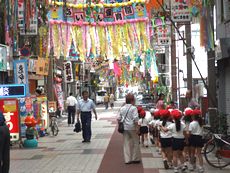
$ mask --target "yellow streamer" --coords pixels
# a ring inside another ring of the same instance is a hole
[[[108,26],[107,29],[108,27],[108,32],[110,37],[111,47],[113,51],[113,53],[114,56],[117,56],[117,51],[118,53],[117,48],[117,47],[115,43],[115,35],[113,30],[113,26]],[[109,51],[108,54],[112,52],[112,51],[108,50]]]
[[[139,51],[143,50],[142,49],[141,36],[141,31],[138,23],[137,22],[135,26],[134,24],[134,26],[136,30],[137,37],[139,45]]]
[[[141,34],[142,41],[143,47],[142,47],[145,52],[147,49],[149,49],[149,44],[150,46],[148,39],[146,31],[146,25],[145,27],[146,23],[142,22],[140,22],[139,25],[140,30],[142,31]]]
[[[60,39],[59,38],[59,34],[58,25],[53,25],[53,29],[52,30],[53,34],[53,38],[54,52],[54,56],[59,59],[60,57],[60,45],[62,44],[59,43]]]
[[[98,33],[100,48],[100,55],[104,56],[106,52],[106,45],[107,41],[106,36],[104,29],[104,27],[98,26],[97,25]]]
[[[95,41],[96,37],[95,32],[95,27],[94,26],[90,26],[89,31],[91,42],[91,50],[93,55],[96,55],[96,46]]]

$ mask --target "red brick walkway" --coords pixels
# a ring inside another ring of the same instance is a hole
[[[117,127],[116,127],[106,151],[100,166],[98,173],[140,173],[144,173],[142,164],[131,164],[127,165],[124,163],[123,152],[123,139],[122,135],[117,132]]]

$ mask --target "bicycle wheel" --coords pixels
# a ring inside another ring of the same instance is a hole
[[[212,167],[219,168],[223,168],[229,165],[230,163],[225,160],[227,159],[225,159],[220,155],[220,151],[221,149],[216,146],[215,139],[213,139],[209,141],[204,147],[204,156],[208,164],[212,166]]]
[[[58,129],[57,122],[53,122],[51,128],[51,129],[53,136],[57,136],[58,134],[59,129],[58,131]]]

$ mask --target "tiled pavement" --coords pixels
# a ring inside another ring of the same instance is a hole
[[[92,124],[93,134],[91,143],[82,143],[81,133],[77,134],[73,132],[73,127],[67,127],[65,122],[60,123],[60,131],[57,137],[49,136],[43,137],[39,139],[39,144],[38,148],[34,149],[20,149],[15,145],[11,151],[11,164],[10,173],[96,173],[100,166],[101,161],[109,143],[111,137],[114,132],[116,124],[111,122],[109,119],[102,118],[104,117],[108,118],[108,113],[102,113],[98,116],[101,118],[98,120],[94,120]],[[156,153],[155,148],[152,146],[147,148],[141,147],[142,155],[142,161],[144,169],[143,173],[173,173],[173,170],[167,170],[163,169],[162,159],[161,159],[160,155]],[[205,164],[206,172],[209,173],[226,173],[230,171],[229,167],[222,170],[215,169]],[[111,114],[114,119],[115,114]]]

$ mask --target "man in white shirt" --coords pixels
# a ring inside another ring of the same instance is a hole
[[[94,100],[88,99],[89,95],[88,91],[83,91],[82,93],[83,99],[82,99],[78,102],[77,109],[77,118],[78,120],[80,115],[82,125],[82,129],[83,143],[88,142],[90,142],[92,134],[91,127],[91,122],[92,116],[91,111],[93,111],[95,115],[95,119],[97,120],[96,106],[93,101]]]
[[[75,97],[71,95],[73,94],[71,92],[70,95],[67,99],[66,101],[68,113],[68,125],[69,127],[71,123],[73,125],[75,122],[75,117],[76,109],[77,101]]]

